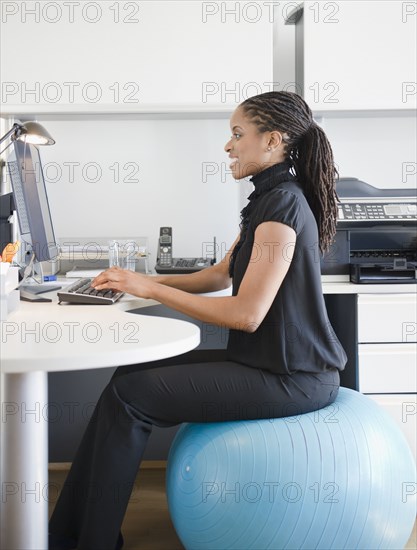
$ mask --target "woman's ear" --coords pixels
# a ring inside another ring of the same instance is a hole
[[[269,133],[269,137],[267,145],[268,150],[270,151],[277,150],[283,143],[283,138],[282,134],[278,131],[273,131]]]

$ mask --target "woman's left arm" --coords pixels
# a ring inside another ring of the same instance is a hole
[[[257,227],[250,261],[239,289],[237,296],[217,297],[208,297],[192,294],[155,282],[152,277],[116,268],[107,270],[94,279],[93,284],[97,289],[108,288],[129,293],[144,298],[152,299],[201,321],[247,332],[254,332],[265,317],[274,299],[291,264],[296,238],[296,232],[287,225],[277,222],[264,222]]]

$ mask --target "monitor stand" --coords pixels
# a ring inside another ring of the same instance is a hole
[[[45,293],[53,291],[58,290],[63,287],[59,285],[35,284],[23,285],[19,287],[20,293],[20,300],[24,301],[39,302],[52,302],[52,299],[46,297],[41,295]]]
[[[62,286],[58,285],[42,284],[36,281],[36,274],[38,274],[42,281],[43,277],[42,265],[38,262],[35,261],[35,256],[32,252],[27,258],[27,262],[23,272],[23,277],[19,285],[20,297],[20,301],[41,302],[52,302],[52,299],[40,295],[44,293],[50,292],[55,290],[59,290]],[[27,283],[28,279],[33,279],[33,283]]]

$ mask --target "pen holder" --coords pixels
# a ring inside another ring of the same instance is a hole
[[[19,290],[17,289],[18,281],[19,267],[13,266],[6,262],[0,262],[0,321],[6,320],[9,313],[18,308],[20,301]]]

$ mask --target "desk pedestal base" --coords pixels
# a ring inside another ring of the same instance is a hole
[[[1,490],[2,494],[1,519],[1,548],[9,550],[46,550],[48,546],[48,473],[47,373],[38,371],[25,373],[2,375],[2,421],[1,446]],[[3,399],[3,395],[7,397],[7,401]]]

